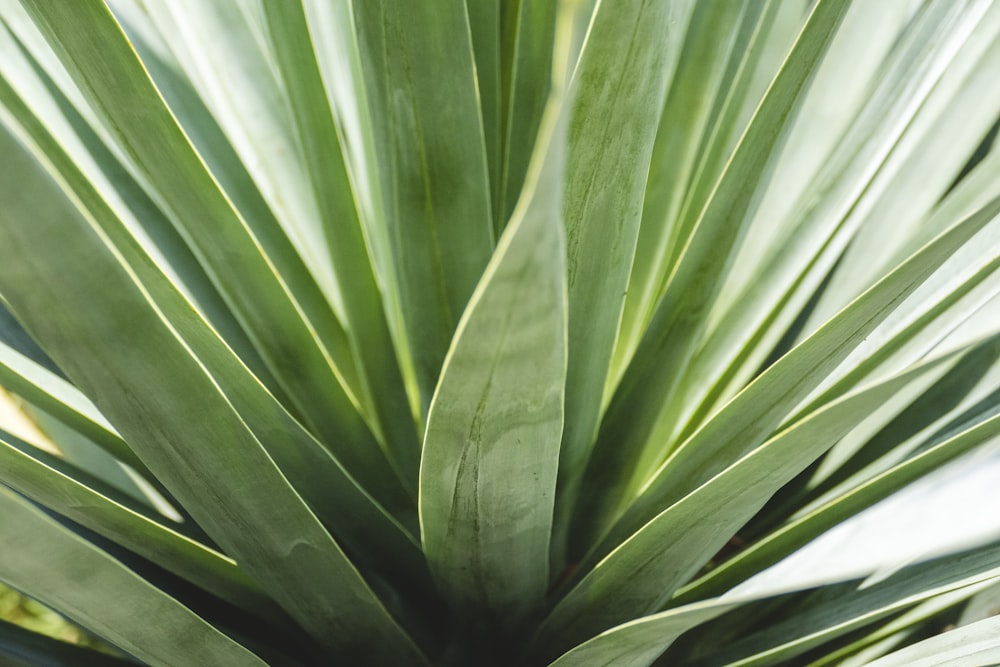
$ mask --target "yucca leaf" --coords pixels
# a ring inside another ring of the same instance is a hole
[[[239,324],[183,240],[127,167],[74,84],[29,18],[15,0],[5,0],[2,7],[3,22],[0,26],[0,44],[3,84],[1,89],[9,109],[16,114],[28,113],[36,117],[86,175],[90,183],[143,245],[155,260],[261,379],[276,393],[280,389]]]
[[[559,5],[545,0],[508,0],[501,3],[501,95],[502,143],[501,178],[496,209],[501,226],[505,225],[518,200],[521,191],[549,92],[553,57],[553,45]]]
[[[582,564],[585,574],[559,602],[539,628],[540,642],[564,648],[632,617],[638,609],[650,614],[662,607],[680,585],[693,575],[748,520],[762,507],[775,491],[783,486],[866,416],[865,406],[882,402],[919,377],[950,358],[933,360],[898,377],[848,396],[778,434],[652,519],[597,564],[593,555]],[[705,521],[704,507],[713,507],[712,522]]]
[[[887,322],[889,326],[876,329],[876,334],[861,342],[844,363],[831,372],[798,413],[800,415],[863,380],[905,365],[933,348],[954,329],[992,300],[998,289],[994,281],[998,263],[996,255],[992,250],[1000,232],[994,224],[983,230],[938,271],[924,282]],[[1000,196],[996,176],[1000,171],[1000,154],[982,163],[960,187],[956,188],[927,219],[921,237],[925,237],[934,229],[939,229],[988,205],[990,200]],[[990,318],[984,320],[984,331],[990,331]]]
[[[620,505],[643,484],[648,470],[661,462],[663,441],[647,442],[674,394],[674,383],[699,338],[707,306],[716,294],[731,252],[743,232],[742,220],[751,204],[757,181],[767,173],[767,167],[777,150],[782,130],[803,94],[816,62],[823,55],[848,4],[836,0],[817,3],[796,43],[760,105],[704,209],[653,318],[648,331],[609,406],[588,475],[588,484],[604,490],[576,512],[578,539],[585,541],[603,529],[621,509]]]
[[[557,129],[563,96],[557,91],[551,100],[520,201],[458,327],[430,408],[421,469],[420,506],[422,545],[439,585],[457,609],[486,616],[491,622],[512,623],[539,606],[548,586],[548,559],[562,426],[566,361],[566,319],[565,252],[559,186],[562,180],[565,139]]]
[[[472,41],[465,0],[447,0],[431,4],[394,0],[366,0],[352,3],[360,48],[366,99],[374,137],[376,172],[381,195],[382,223],[387,227],[388,255],[393,258],[391,285],[398,292],[407,346],[415,368],[421,415],[425,414],[455,327],[494,249],[489,167],[479,100]]]
[[[85,93],[140,171],[171,209],[172,219],[210,271],[270,367],[310,425],[359,474],[377,468],[376,449],[370,446],[371,436],[346,391],[345,381],[324,343],[341,327],[302,269],[295,269],[291,248],[284,255],[293,268],[284,267],[279,276],[272,261],[195,152],[125,38],[123,32],[103,2],[89,0],[69,5],[25,2],[27,9],[51,38],[65,66],[77,75]],[[332,341],[333,348],[345,350],[336,361],[354,368],[346,345]],[[242,273],[246,280],[218,282],[220,272]],[[106,101],[118,97],[128,104],[111,104]],[[295,277],[293,294],[287,282]],[[75,26],[88,25],[88,30],[75,30]],[[198,222],[207,218],[214,222],[209,225]]]
[[[873,659],[884,655],[923,630],[921,626],[929,622],[934,623],[941,618],[941,612],[946,612],[980,594],[996,588],[996,583],[989,581],[971,585],[949,593],[939,595],[917,605],[908,611],[898,615],[889,622],[881,625],[877,630],[866,634],[860,639],[813,661],[809,667],[822,667],[837,663],[843,667],[858,667],[869,664]]]
[[[390,519],[327,452],[275,402],[202,320],[191,312],[191,307],[149,260],[103,202],[82,182],[78,173],[44,134],[36,131],[34,137],[44,142],[47,155],[62,167],[62,173],[76,188],[76,193],[90,205],[90,212],[103,233],[114,239],[117,252],[122,253],[155,296],[161,307],[174,314],[173,322],[202,361],[210,366],[217,382],[268,452],[288,474],[293,474],[298,483],[297,489],[328,525],[338,524],[338,536],[360,551],[374,556],[374,562],[392,562],[391,570],[400,569],[406,572],[421,571],[421,557],[412,538]],[[395,512],[411,519],[415,530],[415,518],[404,494],[401,499],[392,475],[370,489]],[[272,437],[276,429],[284,434],[284,438]],[[345,517],[344,508],[352,508]],[[4,185],[13,188],[13,182]]]
[[[43,368],[51,373],[62,377],[59,370],[51,360],[16,320],[7,307],[0,295],[0,343],[17,355]]]
[[[955,667],[987,667],[1000,663],[1000,640],[996,637],[1000,628],[1000,618],[989,618],[944,633],[899,650],[870,663],[871,667],[932,667],[945,664]]]
[[[904,569],[878,586],[858,592],[855,606],[834,604],[817,612],[816,620],[830,636],[873,620],[939,595],[988,581],[995,581],[1000,574],[997,568],[996,544],[987,546]],[[651,665],[684,632],[740,607],[785,591],[774,591],[740,595],[736,590],[729,596],[708,599],[637,619],[607,631],[569,651],[552,663],[551,667],[587,666],[597,664],[636,667]],[[819,636],[809,635],[810,640],[822,641]],[[673,660],[677,658],[668,654],[666,658]]]
[[[152,1],[140,3],[113,1],[108,5],[118,16],[129,21],[131,32],[157,33],[166,40],[162,44],[175,59],[176,64],[206,107],[200,119],[185,109],[178,113],[178,122],[216,123],[262,200],[249,211],[245,206],[238,209],[261,240],[294,291],[298,286],[296,271],[310,276],[345,328],[349,330],[343,300],[346,291],[328,260],[323,206],[314,192],[311,163],[304,152],[305,146],[297,135],[292,102],[269,37],[263,5],[257,2],[215,3]],[[354,392],[361,391],[352,369],[347,376]],[[351,358],[339,359],[341,351],[334,351],[335,360],[350,367]],[[283,257],[300,257],[298,264],[281,264]],[[267,213],[274,218],[265,222]]]
[[[665,506],[722,468],[725,459],[751,449],[784,419],[784,414],[807,395],[827,371],[831,370],[907,296],[966,242],[1000,213],[1000,199],[995,199],[977,212],[955,224],[915,254],[767,370],[673,453],[645,485],[641,494],[615,529],[619,534],[630,526],[638,526],[651,515],[652,507]]]
[[[834,595],[834,591],[819,590],[810,594],[796,607],[794,630],[791,623],[783,623],[752,634],[715,654],[699,660],[689,660],[690,664],[699,667],[710,664],[724,664],[745,667],[777,664],[800,655],[809,649],[885,616],[945,593],[988,582],[995,584],[1000,576],[997,566],[997,545],[990,545],[905,568],[883,581],[869,585],[844,584],[842,594]]]
[[[414,648],[313,513],[287,481],[228,398],[172,327],[168,327],[144,288],[84,212],[79,209],[26,146],[5,129],[0,138],[7,160],[0,175],[5,221],[0,226],[0,284],[10,304],[74,380],[90,396],[143,459],[206,531],[297,619],[335,652],[349,652],[363,636],[376,640],[388,662],[400,657],[420,661]],[[104,343],[126,334],[144,344],[124,346],[113,360],[71,354],[83,346]],[[96,312],[86,307],[84,295],[107,290],[115,292],[114,310]],[[13,261],[27,246],[48,248],[29,265]],[[60,308],[59,322],[43,316],[45,310],[34,305],[41,299]],[[366,613],[337,605],[342,598],[365,602]],[[13,172],[35,175],[30,190],[11,178]],[[31,225],[9,224],[7,216],[33,220]],[[74,272],[50,271],[55,262],[64,267],[71,261]],[[65,325],[77,332],[71,340],[60,335]],[[288,566],[285,576],[279,576],[278,562]],[[255,471],[251,478],[241,472],[249,467]],[[156,354],[143,354],[145,344]]]
[[[265,2],[262,9],[267,20],[273,46],[297,123],[298,133],[320,210],[322,229],[338,283],[350,287],[341,291],[347,331],[361,376],[361,389],[367,404],[372,406],[374,423],[381,442],[404,484],[415,491],[420,447],[414,425],[405,419],[409,406],[378,287],[362,230],[340,140],[313,49],[307,16],[301,4],[297,1],[280,3]]]
[[[0,622],[0,654],[11,667],[77,667],[82,664],[91,667],[125,667],[136,664],[128,659],[101,653],[92,649],[80,647],[27,630],[8,622]]]
[[[680,256],[710,188],[714,184],[736,140],[746,120],[738,117],[755,75],[755,67],[766,43],[772,42],[767,33],[774,25],[774,13],[782,3],[738,2],[695,4],[676,75],[669,90],[654,144],[637,245],[616,352],[615,375],[608,387],[614,387],[639,341],[676,260]],[[753,91],[755,107],[762,91]]]
[[[809,503],[850,478],[858,479],[857,473],[870,474],[877,469],[876,462],[883,459],[895,449],[936,422],[942,420],[958,406],[967,402],[967,397],[978,393],[973,391],[977,384],[988,382],[993,378],[985,379],[1000,357],[1000,340],[994,340],[969,351],[945,376],[939,378],[925,391],[867,441],[863,441],[848,459],[840,463],[819,481],[810,484],[807,492],[798,498],[796,504],[804,510],[808,508]],[[837,448],[842,449],[846,443],[842,441]],[[816,477],[823,473],[819,470]]]
[[[866,220],[842,259],[811,316],[810,329],[822,322],[885,272],[891,264],[912,249],[923,231],[920,225],[892,226],[885,221],[895,219],[916,219],[924,216],[954,186],[955,176],[997,119],[1000,95],[985,83],[1000,62],[1000,48],[996,39],[1000,31],[1000,10],[992,3],[977,3],[964,12],[964,21],[951,28],[943,41],[945,58],[937,58],[937,67],[947,66],[914,114],[913,119],[864,195],[871,203],[861,209]],[[880,247],[878,257],[869,249]]]
[[[182,604],[159,590],[106,553],[65,529],[27,502],[5,489],[0,489],[0,505],[5,520],[0,523],[0,538],[9,548],[0,562],[0,579],[44,603],[59,609],[70,618],[152,665],[199,664],[224,664],[267,665],[264,661],[208,623]],[[184,642],[176,642],[174,632],[189,638]]]
[[[691,2],[649,2],[631,0],[612,4],[598,2],[572,78],[564,215],[566,229],[569,312],[566,419],[560,463],[560,478],[556,512],[558,533],[554,537],[553,565],[562,568],[566,548],[568,521],[580,490],[583,473],[599,421],[602,396],[608,373],[635,247],[641,209],[640,195],[644,188],[651,147],[666,88],[675,67]]]
[[[68,518],[139,554],[239,607],[274,617],[277,608],[236,565],[232,560],[188,537],[97,480],[68,464],[0,430],[0,482],[39,504]]]
[[[88,437],[101,446],[110,454],[138,470],[145,470],[145,466],[141,462],[91,402],[67,381],[0,342],[0,384],[46,411],[74,430]],[[146,476],[153,477],[146,471]]]
[[[502,218],[500,189],[502,176],[502,145],[503,141],[501,72],[503,56],[501,42],[501,15],[511,3],[500,0],[466,0],[467,13],[473,49],[477,89],[490,184],[490,196],[494,229],[494,237],[498,239],[507,220]],[[551,48],[552,39],[545,43]]]
[[[983,415],[964,419],[957,428],[953,426],[928,442],[924,450],[867,481],[837,496],[776,530],[709,574],[682,594],[687,600],[726,589],[731,584],[776,562],[782,557],[830,528],[952,460],[1000,434],[1000,417],[996,416],[994,406],[996,396],[986,404],[992,407]]]
[[[824,147],[830,128],[816,126],[816,118],[850,109],[855,115],[852,125],[842,132],[834,149],[827,146],[826,162],[794,198],[784,191],[768,192],[711,318],[715,329],[707,335],[685,373],[683,402],[673,438],[683,440],[756,373],[788,327],[817,291],[846,247],[865,226],[885,226],[896,217],[887,206],[905,206],[915,218],[922,217],[919,202],[926,206],[944,191],[951,177],[943,175],[918,198],[905,196],[908,189],[895,181],[901,166],[908,172],[907,151],[913,142],[955,132],[955,126],[962,125],[962,138],[927,154],[963,159],[982,119],[980,101],[964,97],[968,110],[957,105],[942,117],[939,107],[962,77],[962,68],[973,64],[981,77],[994,69],[975,55],[991,28],[986,24],[975,24],[980,14],[951,3],[932,3],[922,9],[916,20],[909,23],[876,75],[862,105],[849,95],[830,101],[828,89],[856,86],[853,70],[849,78],[834,67],[845,58],[830,58],[817,73],[816,95],[808,96],[799,126],[794,128],[781,162],[807,171],[817,144]],[[832,45],[834,55],[871,46],[868,24],[894,19],[888,3],[855,3],[849,11],[843,37]],[[922,230],[922,239],[894,259],[899,262],[958,215],[932,219],[907,227]],[[782,168],[771,189],[776,191],[778,183],[799,183],[801,176]],[[950,62],[965,39],[974,47],[963,50],[961,68]],[[844,295],[847,302],[857,296],[863,288]],[[813,328],[807,324],[805,330],[792,332],[801,338]],[[935,133],[933,122],[946,126]],[[788,222],[774,222],[783,214]],[[944,71],[941,83],[934,79]]]
[[[25,613],[46,604],[143,664],[603,665],[864,664],[949,625],[977,622],[1000,575],[999,548],[978,505],[949,510],[949,544],[910,498],[933,486],[949,504],[961,464],[984,493],[986,448],[1000,439],[1000,152],[993,150],[1000,99],[1000,0],[730,0],[443,0],[429,4],[404,0],[0,0],[0,506],[1,578],[24,592]],[[0,661],[101,659],[32,641],[0,625]],[[856,527],[882,543],[826,555]]]
[[[548,667],[590,667],[594,665],[621,667],[648,667],[680,635],[696,626],[709,621],[732,609],[739,607],[741,602],[728,603],[710,600],[651,616],[643,617],[609,630],[575,647],[550,663]]]
[[[7,108],[13,111],[46,156],[58,166],[61,175],[74,192],[88,207],[105,233],[109,235],[123,252],[132,252],[141,258],[135,264],[140,273],[146,273],[155,282],[165,284],[168,291],[174,292],[178,291],[172,282],[168,283],[158,270],[151,267],[149,258],[137,248],[137,241],[104,200],[98,194],[71,160],[19,102],[18,98],[6,98]],[[347,442],[347,447],[342,446],[349,438],[349,434],[345,434],[338,451],[353,451],[360,456],[355,457],[357,472],[364,473],[363,479],[372,481],[370,489],[383,502],[395,509],[408,506],[408,497],[394,475],[378,475],[380,464],[387,466],[377,447],[358,448],[359,443]],[[175,294],[173,297],[183,310],[191,308],[190,304]],[[7,90],[0,81],[0,95]],[[228,359],[231,355],[227,352],[222,353],[222,358]],[[199,323],[198,329],[205,329],[205,323]],[[215,335],[209,335],[207,340],[215,339]],[[85,430],[88,435],[97,435]],[[106,438],[97,440],[104,443]],[[358,463],[357,458],[366,463]]]

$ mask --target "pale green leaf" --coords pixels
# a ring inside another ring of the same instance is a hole
[[[442,0],[432,3],[418,3],[407,0],[357,0],[352,3],[357,29],[366,96],[373,134],[376,173],[383,201],[379,202],[389,250],[377,251],[393,258],[392,288],[398,293],[407,346],[414,365],[422,416],[426,413],[446,352],[460,317],[493,251],[493,227],[488,160],[480,109],[472,41],[465,0]]]
[[[562,425],[566,360],[566,314],[565,249],[561,219],[562,202],[558,188],[563,171],[563,136],[554,136],[562,99],[556,97],[550,104],[522,198],[460,323],[430,408],[421,469],[420,508],[423,547],[438,582],[456,608],[476,612],[485,609],[510,622],[528,613],[541,602],[548,585],[548,558]]]
[[[182,604],[159,590],[105,552],[62,527],[34,506],[0,487],[0,503],[4,519],[0,524],[0,539],[7,547],[4,558],[0,560],[0,580],[54,608],[151,665],[206,664],[267,665],[264,661],[208,623]]]
[[[866,416],[866,407],[884,401],[926,372],[950,359],[937,359],[889,381],[860,391],[832,404],[774,437],[653,518],[594,566],[589,558],[582,566],[585,572],[593,567],[559,602],[539,630],[542,640],[560,647],[568,646],[639,614],[652,613],[663,606],[679,586],[685,582],[782,487]],[[712,507],[711,521],[706,520],[705,507]]]
[[[742,222],[753,201],[759,180],[765,177],[779,147],[783,129],[798,107],[816,64],[825,51],[849,3],[839,0],[822,0],[816,4],[793,49],[766,94],[704,208],[644,338],[608,408],[588,471],[588,487],[602,489],[576,510],[577,549],[606,529],[630,498],[643,485],[650,469],[662,462],[664,441],[647,439],[655,432],[656,425],[669,411],[679,373],[698,342],[708,308],[719,289],[722,273],[730,261],[729,257],[744,230]]]
[[[989,618],[935,636],[894,652],[884,657],[869,663],[870,667],[936,667],[940,665],[949,665],[949,667],[992,667],[1000,662],[1000,618]]]
[[[29,148],[6,127],[0,136],[6,160],[0,173],[0,194],[5,202],[0,227],[0,285],[9,303],[72,379],[91,398],[142,459],[201,525],[249,574],[318,639],[336,653],[350,653],[356,640],[380,648],[383,660],[419,659],[419,654],[257,439],[263,420],[270,420],[271,442],[282,415],[253,397],[254,384],[245,377],[240,386],[250,397],[226,396],[219,384],[235,390],[230,377],[213,378],[150,298],[150,293],[112,247],[91,217],[70,198]],[[116,355],[103,357],[73,353],[125,338]],[[107,309],[90,309],[87,296],[96,293],[115,294]],[[176,326],[198,315],[170,303]],[[311,449],[289,450],[286,442],[283,460],[293,453],[301,462]],[[198,347],[213,343],[210,330],[204,329]],[[246,400],[255,400],[264,410],[248,411]],[[350,609],[339,604],[342,598],[356,602]],[[241,406],[252,427],[233,407]],[[58,320],[48,317],[51,308],[60,313]],[[269,442],[270,451],[281,452],[276,443]],[[64,326],[75,333],[66,339]],[[13,261],[31,255],[31,262]]]
[[[692,2],[631,1],[598,3],[573,75],[564,204],[567,247],[567,274],[569,302],[568,342],[570,353],[567,376],[566,421],[560,463],[560,487],[557,499],[554,565],[562,567],[568,521],[581,487],[582,475],[599,421],[601,402],[618,328],[636,242],[651,146],[666,90],[677,61]]]

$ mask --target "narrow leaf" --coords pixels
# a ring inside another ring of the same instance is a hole
[[[566,304],[565,257],[559,185],[562,179],[564,139],[556,133],[561,95],[551,101],[522,198],[461,321],[431,405],[421,467],[420,510],[424,550],[439,583],[456,608],[494,614],[498,622],[512,622],[540,604],[548,584],[548,556],[562,426],[566,363]]]
[[[154,587],[109,555],[65,529],[32,505],[5,489],[0,489],[0,506],[4,519],[0,524],[0,540],[8,547],[0,564],[0,580],[51,607],[128,652],[152,665],[213,664],[266,665],[264,661],[208,623],[182,604]]]
[[[383,221],[386,227],[408,347],[414,362],[422,415],[426,411],[456,325],[494,249],[488,158],[479,103],[472,41],[465,0],[442,0],[430,4],[405,0],[355,0],[353,6],[362,57],[366,97],[372,121]]]
[[[6,128],[0,134],[0,145],[6,158],[0,171],[0,193],[5,203],[0,220],[0,288],[11,305],[78,386],[91,398],[142,459],[207,532],[317,639],[336,654],[351,654],[359,645],[379,647],[380,659],[390,663],[404,660],[421,661],[418,650],[399,628],[330,535],[288,481],[211,375],[150,299],[150,295],[86,213],[80,210],[27,147]],[[128,340],[111,355],[78,354],[80,349],[106,349],[109,340]],[[110,294],[103,309],[90,308],[90,295]],[[254,383],[243,382],[244,390],[253,393]],[[176,312],[176,322],[183,322],[182,309]],[[198,317],[189,307],[186,318]],[[348,609],[341,600],[355,601]],[[58,321],[48,315],[59,311]]]

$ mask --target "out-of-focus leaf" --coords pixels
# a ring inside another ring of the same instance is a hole
[[[277,610],[275,606],[244,573],[240,571],[232,560],[174,530],[105,485],[57,458],[39,450],[0,430],[0,482],[45,507],[63,515],[162,566],[242,608],[272,616]]]
[[[0,622],[0,655],[10,667],[78,667],[83,664],[89,667],[127,667],[136,665],[133,661],[99,652],[92,649],[77,646],[30,631],[7,622]]]
[[[151,665],[216,664],[267,665],[264,661],[208,623],[182,604],[159,590],[103,551],[72,534],[29,503],[5,489],[0,489],[0,503],[4,518],[0,525],[0,539],[6,546],[4,558],[0,560],[0,580],[51,607]]]
[[[988,618],[966,626],[960,627],[901,649],[870,663],[870,667],[935,667],[946,664],[950,667],[990,667],[1000,662],[1000,618]]]

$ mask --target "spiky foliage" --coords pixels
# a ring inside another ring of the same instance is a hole
[[[23,401],[36,439],[52,441],[54,454],[0,431],[0,581],[58,611],[139,661],[154,665],[580,665],[859,664],[963,619],[963,604],[988,602],[1000,574],[998,543],[906,567],[875,583],[741,585],[823,533],[997,436],[1000,157],[985,140],[1000,108],[1000,3],[989,0],[597,0],[0,0],[0,384]],[[33,664],[117,664],[120,659],[41,642],[9,628],[0,633],[0,653]],[[980,665],[964,653],[997,650],[988,619],[888,659],[887,666],[929,655]]]

